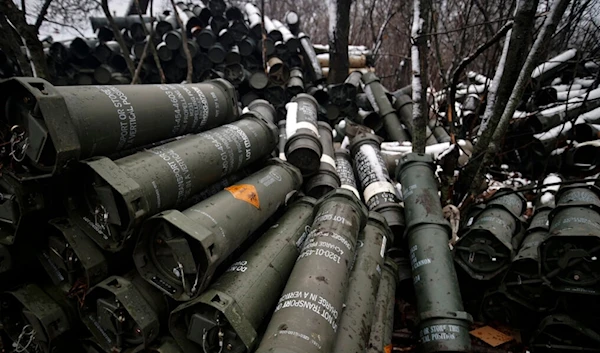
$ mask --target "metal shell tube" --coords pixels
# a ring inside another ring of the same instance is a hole
[[[410,141],[410,138],[402,126],[394,108],[392,106],[383,87],[380,82],[380,80],[374,73],[368,72],[362,75],[362,80],[364,84],[364,90],[374,110],[382,117],[384,126],[387,133],[392,139],[399,142]]]
[[[143,220],[163,210],[179,206],[189,198],[223,177],[239,170],[267,156],[277,146],[277,129],[274,124],[261,117],[252,116],[200,134],[190,135],[169,143],[142,151],[121,159],[114,161],[104,157],[92,159],[85,162],[85,172],[82,176],[81,191],[71,197],[70,212],[77,224],[105,250],[118,251],[124,247]]]
[[[170,324],[170,331],[183,349],[187,352],[217,352],[221,346],[230,347],[230,351],[241,352],[246,350],[251,351],[257,340],[259,328],[275,306],[302,247],[304,241],[310,230],[313,218],[313,210],[316,200],[306,196],[290,205],[283,216],[242,255],[203,293],[197,298],[180,306],[171,313]]]
[[[335,151],[336,170],[338,175],[340,179],[341,188],[349,190],[353,192],[358,199],[360,199],[360,194],[358,190],[353,167],[352,166],[351,154],[346,148],[340,148]]]
[[[320,161],[320,165],[318,173],[313,176],[306,182],[305,186],[306,194],[317,199],[323,196],[333,190],[340,187],[340,179],[337,173],[334,154],[332,128],[328,123],[320,121],[318,123],[319,139],[323,148],[323,152]]]
[[[376,135],[364,133],[360,133],[352,139],[350,147],[361,188],[363,198],[369,210],[379,212],[385,217],[388,224],[392,231],[393,236],[392,241],[401,239],[404,233],[405,220],[402,208],[394,186],[392,183],[379,147],[380,141]]]
[[[172,85],[73,86],[55,87],[42,79],[30,78],[15,78],[2,82],[2,87],[13,94],[4,99],[0,103],[10,113],[3,117],[7,125],[21,127],[13,132],[19,135],[19,141],[13,147],[24,152],[16,160],[24,159],[23,164],[30,164],[43,174],[54,174],[65,168],[68,162],[85,159],[93,156],[106,155],[184,134],[198,132],[235,120],[238,115],[236,94],[233,86],[223,79],[197,84]]]
[[[320,166],[320,159],[322,155],[323,148],[319,139],[319,134],[317,124],[317,102],[312,96],[302,93],[293,98],[291,102],[286,105],[287,112],[286,119],[286,130],[287,140],[285,148],[286,159],[292,164],[299,168],[304,176],[308,176],[316,173]]]
[[[562,186],[556,197],[557,203],[556,207],[550,214],[550,235],[540,246],[541,273],[544,278],[549,281],[553,290],[593,295],[600,295],[600,281],[596,275],[600,269],[600,262],[598,258],[600,254],[600,222],[599,191],[596,186],[584,185],[579,185]]]
[[[315,219],[300,255],[296,263],[258,349],[256,353],[276,352],[301,353],[332,352],[348,286],[348,280],[355,253],[358,235],[366,223],[367,213],[365,206],[348,190],[337,189],[321,199],[315,209]]]
[[[314,83],[319,83],[325,80],[324,78],[322,70],[317,58],[316,51],[315,53],[314,47],[310,39],[307,35],[303,33],[299,33],[298,37],[300,41],[300,51],[302,55],[305,59],[306,64],[306,70],[308,74],[307,80]]]
[[[166,319],[168,312],[169,304],[164,296],[148,284],[134,271],[122,277],[118,276],[109,277],[92,288],[86,294],[84,305],[80,309],[80,316],[81,320],[89,330],[97,343],[107,352],[118,351],[129,348],[145,348],[157,337],[160,331],[160,322]]]
[[[367,346],[366,353],[371,353],[392,352],[392,341],[395,303],[395,296],[397,284],[397,278],[398,267],[391,259],[386,259],[383,269],[376,298],[375,313]]]
[[[36,346],[38,352],[62,352],[67,351],[71,348],[73,336],[78,332],[76,323],[77,313],[75,308],[69,305],[63,293],[55,287],[41,287],[36,284],[26,284],[16,289],[2,293],[0,297],[2,304],[0,311],[4,333],[14,342],[18,343],[14,351],[21,349],[25,346],[31,349]],[[29,352],[28,348],[23,350]],[[29,344],[26,343],[31,340]]]
[[[372,326],[372,320],[376,312],[375,307],[381,277],[389,275],[381,272],[389,272],[383,268],[387,244],[391,236],[391,232],[384,217],[375,212],[370,212],[366,226],[360,234],[358,240],[358,248],[355,262],[350,276],[347,296],[345,302],[345,308],[341,316],[339,324],[339,330],[333,352],[356,353],[364,353],[367,346]],[[395,291],[384,291],[392,295],[386,299],[393,303]],[[395,305],[391,304],[392,311]],[[390,282],[395,283],[395,279]]]
[[[208,286],[217,267],[224,260],[283,204],[287,195],[301,186],[302,179],[298,169],[287,163],[277,159],[268,166],[213,196],[181,212],[174,210],[164,212],[148,220],[142,229],[134,254],[134,261],[138,270],[147,281],[171,297],[179,301],[186,301],[196,297]]]
[[[520,193],[515,193],[508,190],[500,190],[488,202],[485,209],[475,218],[474,222],[461,236],[455,246],[455,261],[472,277],[479,280],[489,280],[497,276],[509,266],[517,250],[524,231],[521,216],[526,206],[526,201]]]
[[[88,288],[95,285],[117,271],[123,273],[132,267],[129,254],[124,253],[112,254],[105,253],[82,231],[67,218],[59,218],[49,221],[52,229],[47,238],[47,247],[38,254],[39,261],[56,286],[61,286],[68,291],[76,287],[78,283],[82,283]]]
[[[423,154],[411,153],[402,157],[397,177],[403,186],[404,205],[407,222],[407,236],[413,279],[417,301],[417,308],[419,323],[420,350],[425,353],[434,352],[470,352],[469,326],[472,321],[471,316],[464,311],[460,290],[448,243],[451,232],[449,225],[442,217],[441,202],[436,192],[438,188],[435,180],[432,157]]]

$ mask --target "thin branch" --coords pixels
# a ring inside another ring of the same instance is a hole
[[[267,59],[266,48],[266,43],[267,35],[265,25],[265,1],[261,0],[261,26],[262,48],[262,54],[263,68],[266,75],[267,71],[267,62],[266,57]]]
[[[180,16],[176,5],[174,0],[170,0],[172,5],[176,19],[181,29],[182,33],[182,40],[183,50],[186,57],[187,63],[187,72],[186,79],[187,83],[192,83],[193,65],[192,59],[188,44],[187,31],[182,21]]]
[[[481,45],[471,54],[463,59],[453,72],[451,85],[450,89],[450,93],[448,96],[448,100],[449,110],[452,110],[453,116],[457,115],[454,111],[454,105],[456,90],[461,74],[465,68],[487,49],[496,43],[505,36],[507,32],[511,29],[514,23],[513,21],[509,21],[489,40],[485,43]],[[451,127],[451,131],[454,129]]]
[[[121,50],[131,76],[133,77],[135,73],[135,67],[133,61],[129,54],[128,56],[129,51],[121,33],[121,32],[116,24],[110,11],[108,5],[108,0],[101,0],[101,6],[104,12],[106,17],[112,28],[115,38],[117,41]]]
[[[70,28],[76,31],[81,37],[85,37],[85,34],[79,29],[73,25],[62,23],[57,21],[51,20],[47,18],[44,18],[43,21],[65,27]]]
[[[388,16],[386,18],[380,28],[377,36],[375,44],[374,43],[373,55],[377,58],[378,51],[380,50],[383,40],[383,36],[385,32],[386,27],[397,12],[393,11],[394,12],[389,12]]]
[[[132,85],[137,83],[143,64],[144,61],[147,55],[148,49],[149,46],[153,46],[151,43],[153,42],[149,39],[148,39],[145,45],[137,67],[131,82]],[[138,1],[136,0],[136,4]]]
[[[145,58],[146,47],[148,46],[148,43],[152,43],[152,38],[154,38],[154,20],[152,20],[150,24],[150,33],[148,33],[146,26],[142,26],[147,39],[147,42],[141,59],[136,70],[136,74],[137,74]],[[166,83],[165,75],[155,46],[152,44],[150,47],[156,67],[157,67],[162,84]],[[140,3],[139,5],[139,0],[135,0],[137,10],[141,23],[144,23]],[[153,16],[153,0],[150,0],[150,15]],[[132,84],[134,84],[136,80],[132,79]]]
[[[45,0],[45,1],[40,10],[40,12],[38,16],[34,25],[36,31],[38,30],[45,19],[45,17],[48,11],[48,9],[52,1],[53,0]],[[23,0],[23,11],[25,14],[25,9],[24,4],[25,6],[25,0]]]
[[[504,18],[483,22],[477,23],[459,28],[442,32],[437,32],[425,33],[421,35],[423,36],[429,36],[443,34],[448,34],[465,30],[471,28],[486,25],[492,23],[514,20],[514,17],[507,17],[509,18]],[[533,18],[545,17],[549,14],[545,11],[544,13],[538,14]]]

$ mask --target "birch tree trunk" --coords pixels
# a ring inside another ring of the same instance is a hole
[[[531,80],[531,75],[542,53],[546,48],[560,21],[569,3],[569,0],[555,0],[552,4],[550,12],[524,63],[505,107],[497,125],[491,132],[492,136],[488,147],[484,153],[482,164],[474,178],[470,188],[470,198],[475,197],[480,191],[479,189],[485,172],[483,167],[490,164],[493,160],[494,155],[500,152],[503,138],[507,131],[513,115],[522,98],[527,84]],[[487,128],[491,131],[491,126]]]
[[[428,55],[427,44],[427,37],[423,35],[424,31],[429,28],[428,24],[431,10],[431,0],[413,0],[413,19],[411,35],[411,41],[412,45],[411,50],[412,80],[413,118],[413,152],[420,153],[425,153],[426,139],[427,141],[426,128],[429,115],[427,100],[427,88],[428,84],[427,59]]]
[[[487,150],[505,107],[512,92],[526,57],[535,22],[535,15],[539,0],[521,0],[516,10],[513,27],[510,34],[506,40],[502,56],[488,94],[487,106],[482,119],[479,132],[470,163],[466,166],[459,179],[459,189],[466,193],[468,187],[482,165],[483,155]]]

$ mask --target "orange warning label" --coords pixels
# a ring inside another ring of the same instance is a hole
[[[225,190],[229,191],[233,196],[235,198],[249,203],[258,209],[260,208],[260,203],[258,194],[256,189],[254,185],[246,184],[241,184],[237,185],[233,185],[229,187],[225,188]]]
[[[496,347],[505,343],[513,340],[513,337],[505,334],[489,326],[484,326],[470,332],[470,334],[480,339],[491,346]]]
[[[384,353],[391,353],[392,351],[392,346],[391,344],[384,347]]]

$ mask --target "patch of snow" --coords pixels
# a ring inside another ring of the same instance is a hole
[[[491,79],[481,74],[471,71],[470,70],[467,74],[467,78],[468,76],[471,80],[472,79],[481,84],[488,85],[488,87],[491,82]]]
[[[600,107],[595,109],[594,109],[585,113],[580,115],[580,117],[584,120],[589,123],[600,123]]]
[[[578,90],[571,90],[567,91],[557,92],[557,100],[560,101],[565,101],[573,97],[577,97],[583,95],[587,93],[587,89],[582,89]]]
[[[559,85],[552,85],[551,87],[555,89],[558,92],[560,92],[572,90],[578,90],[583,88],[584,87],[580,84],[561,84]]]
[[[561,83],[562,83],[562,79],[559,77],[557,77],[553,79],[551,83],[551,85],[557,85]]]
[[[540,200],[543,205],[544,203],[544,205],[553,203],[555,198],[553,194],[551,193],[545,193],[541,196]]]
[[[438,160],[444,159],[443,158],[454,150],[455,146],[455,145],[451,144],[450,147],[441,152],[437,157]]]
[[[557,126],[549,130],[548,131],[533,135],[535,139],[542,140],[547,140],[552,139],[565,134],[572,129],[573,125],[570,121],[565,123]]]
[[[546,62],[541,64],[534,69],[531,76],[532,78],[536,78],[540,76],[544,73],[560,65],[566,61],[573,59],[577,53],[577,49],[570,49],[552,58]]]
[[[575,84],[577,84],[583,87],[587,87],[586,88],[590,87],[594,84],[595,80],[594,78],[575,78],[573,82]]]

